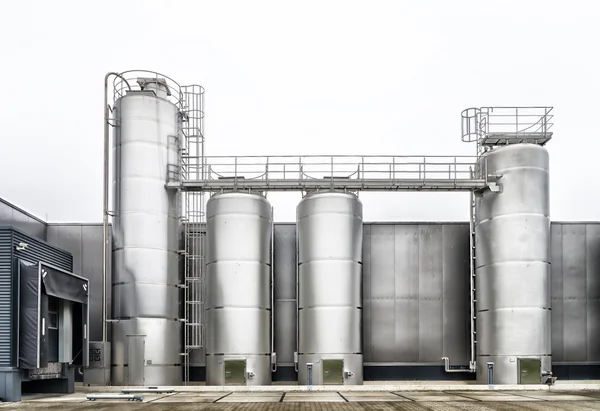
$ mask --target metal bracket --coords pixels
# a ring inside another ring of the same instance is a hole
[[[272,372],[276,372],[277,370],[277,356],[276,352],[272,352],[271,355],[271,370]]]

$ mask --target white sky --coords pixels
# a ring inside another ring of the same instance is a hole
[[[49,221],[101,221],[102,196],[102,85],[105,72],[145,68],[167,74],[182,84],[199,83],[205,87],[207,155],[348,154],[367,155],[472,154],[475,148],[460,141],[460,111],[467,107],[494,105],[551,105],[555,107],[555,136],[548,146],[551,156],[551,211],[553,220],[600,220],[600,81],[600,4],[596,1],[332,1],[16,1],[0,3],[0,77],[4,96],[0,104],[0,196]],[[396,193],[363,195],[365,220],[468,220],[468,201],[464,193]],[[279,221],[293,221],[300,194],[269,194]]]

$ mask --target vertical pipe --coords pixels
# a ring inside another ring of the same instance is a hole
[[[108,94],[108,80],[110,76],[116,76],[122,79],[130,91],[132,89],[126,79],[116,72],[110,72],[105,75],[104,84],[104,147],[103,170],[103,256],[102,279],[102,341],[107,342],[107,294],[106,290],[107,286],[106,282],[108,266],[109,244],[108,239],[109,235],[108,230],[109,173],[109,117]]]

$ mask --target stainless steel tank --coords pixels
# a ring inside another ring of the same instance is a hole
[[[115,103],[116,132],[113,147],[113,213],[113,317],[118,321],[113,324],[112,385],[179,385],[182,381],[181,356],[181,324],[179,320],[179,292],[178,253],[179,201],[177,191],[165,188],[168,165],[177,164],[181,124],[178,107],[167,99],[168,89],[163,79],[138,79],[140,87],[121,96]]]
[[[297,205],[298,283],[298,316],[299,320],[298,365],[298,384],[338,384],[355,385],[363,383],[362,328],[362,244],[363,238],[362,203],[352,194],[328,192],[308,195]]]
[[[487,175],[499,175],[500,192],[484,191],[476,196],[476,270],[477,380],[483,383],[488,382],[488,363],[493,363],[493,378],[495,384],[535,383],[540,381],[539,374],[545,371],[551,371],[551,310],[550,229],[549,206],[549,156],[545,148],[533,144],[517,144],[492,149],[483,155],[480,164],[487,167]]]
[[[208,287],[206,311],[207,321],[206,370],[206,385],[271,385],[271,269],[272,207],[264,196],[234,192],[214,195],[207,203],[207,273]]]

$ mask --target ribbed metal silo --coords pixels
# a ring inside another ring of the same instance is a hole
[[[362,328],[362,243],[363,239],[362,204],[353,194],[326,192],[306,196],[297,207],[298,281],[298,316],[299,320],[298,365],[299,384],[343,384],[354,385],[363,383]]]
[[[137,79],[139,86],[119,96],[114,106],[115,134],[113,149],[113,213],[113,316],[116,321],[113,325],[112,385],[179,385],[182,381],[181,356],[181,323],[179,319],[178,229],[179,223],[179,204],[177,191],[166,189],[168,164],[177,164],[180,139],[180,119],[178,107],[168,99],[169,90],[164,79]]]
[[[497,384],[538,383],[540,372],[551,370],[551,295],[549,193],[549,157],[545,148],[534,144],[516,144],[495,148],[484,154],[480,164],[487,167],[487,174],[499,176],[500,192],[484,191],[476,196],[476,212],[475,231],[476,235],[477,377],[480,382],[488,382],[488,363],[493,363],[493,382]]]
[[[215,195],[207,202],[207,263],[208,287],[206,312],[207,318],[206,385],[271,385],[271,280],[272,207],[266,199],[260,195],[233,192]]]

